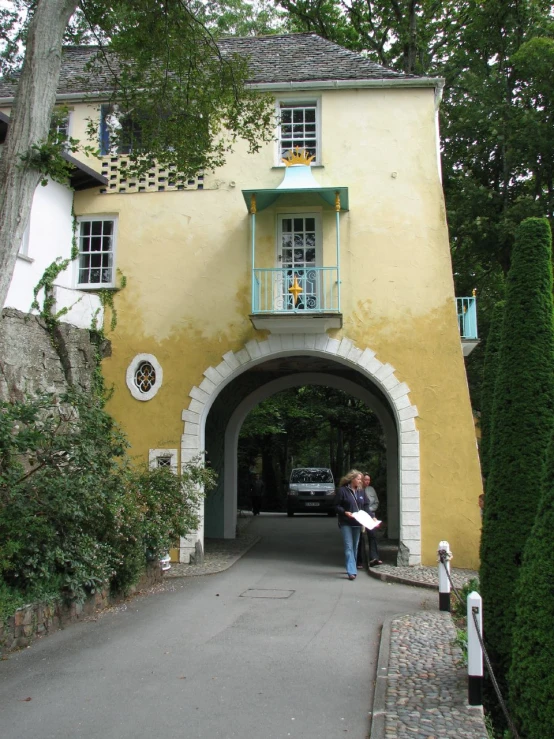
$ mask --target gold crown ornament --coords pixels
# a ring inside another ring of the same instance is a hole
[[[282,161],[286,166],[301,165],[310,165],[315,158],[315,155],[309,155],[305,148],[295,147],[293,149],[289,150],[285,157],[282,157]]]

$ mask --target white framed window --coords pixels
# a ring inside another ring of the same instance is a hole
[[[52,125],[52,130],[56,132],[57,136],[57,140],[60,142],[66,142],[70,139],[71,121],[71,113],[69,112],[61,118],[54,121]]]
[[[117,218],[112,215],[109,216],[89,216],[77,218],[77,236],[78,250],[76,287],[84,289],[89,288],[107,288],[115,286],[115,248],[117,229]]]
[[[310,155],[315,156],[313,164],[321,164],[321,136],[320,105],[319,100],[279,100],[277,104],[278,126],[278,149],[277,154],[278,164],[282,164],[282,158],[292,149],[299,147],[305,149]]]
[[[135,356],[129,365],[126,372],[126,383],[131,394],[136,399],[142,401],[147,401],[151,399],[156,395],[162,384],[163,378],[163,370],[156,357],[150,354],[143,353]]]
[[[177,449],[149,449],[149,465],[151,469],[164,468],[170,469],[172,472],[177,473]]]

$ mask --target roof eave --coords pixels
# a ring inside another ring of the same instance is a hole
[[[420,77],[401,77],[392,78],[333,80],[318,80],[271,82],[248,83],[249,89],[264,91],[278,91],[315,89],[372,88],[394,87],[427,88],[443,89],[445,82],[444,78]]]
[[[285,92],[295,90],[359,89],[368,88],[432,88],[442,92],[445,82],[444,78],[422,77],[401,77],[395,78],[332,80],[315,80],[268,82],[247,82],[248,89],[264,92]],[[96,91],[64,93],[58,94],[56,98],[57,102],[76,102],[85,101],[90,102],[108,100],[114,95],[113,90],[96,90]],[[0,97],[0,106],[13,104],[14,96]]]

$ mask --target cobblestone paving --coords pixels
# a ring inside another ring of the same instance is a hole
[[[374,577],[384,580],[406,582],[427,587],[434,587],[438,588],[438,566],[434,567],[422,566],[414,566],[398,567],[384,564],[370,569],[370,574]],[[456,589],[461,588],[465,583],[474,578],[478,578],[478,573],[470,569],[451,568],[451,577]]]
[[[482,713],[480,709],[467,707],[467,669],[461,665],[461,650],[452,643],[456,635],[454,626],[449,613],[424,612],[406,615],[393,620],[391,627],[391,638],[386,696],[385,739],[487,739]]]

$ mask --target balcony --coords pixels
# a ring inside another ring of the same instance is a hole
[[[310,267],[306,268],[256,268],[252,269],[252,323],[256,328],[297,333],[321,332],[331,328],[340,328],[342,324],[342,316],[340,312],[340,297],[338,267]]]
[[[462,349],[464,356],[468,356],[479,343],[477,324],[476,296],[469,297],[457,297],[456,302],[458,323],[462,342]]]

